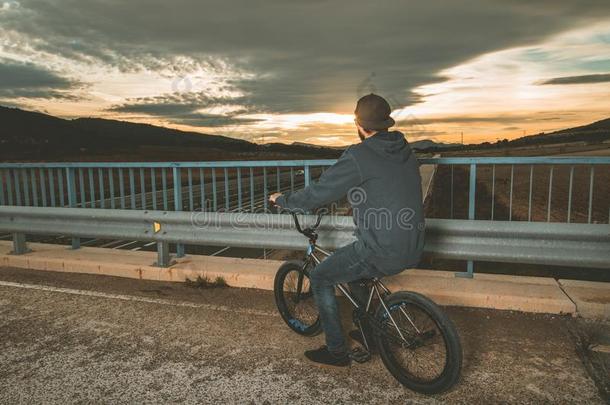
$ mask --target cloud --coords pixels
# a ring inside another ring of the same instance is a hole
[[[417,119],[411,119],[407,118],[397,121],[397,125],[419,125],[444,124],[459,124],[482,123],[509,123],[540,120],[545,118],[538,118],[534,117],[530,114],[512,115],[507,114],[505,115],[479,116],[470,116],[466,115],[462,116],[449,116]]]
[[[174,124],[212,128],[255,123],[261,121],[261,119],[238,116],[249,110],[237,103],[243,102],[242,97],[219,96],[215,97],[202,93],[189,92],[172,94],[156,97],[150,97],[133,99],[121,104],[110,107],[107,111],[129,114],[142,114],[153,117],[163,118]],[[234,104],[235,108],[229,109],[225,106]]]
[[[447,1],[441,5],[427,1],[382,0],[355,5],[351,0],[292,2],[269,0],[253,4],[247,0],[168,1],[164,0],[105,1],[53,0],[22,0],[18,8],[0,14],[0,29],[12,39],[12,48],[33,49],[32,53],[45,53],[84,63],[112,66],[122,72],[148,70],[181,75],[202,67],[226,73],[228,83],[247,98],[247,103],[272,113],[351,112],[357,97],[372,90],[394,99],[395,109],[420,101],[411,90],[419,86],[444,80],[437,72],[488,52],[543,40],[552,34],[610,16],[607,0],[516,2],[497,0],[469,0]]]
[[[605,73],[601,74],[596,74],[573,76],[568,76],[552,78],[541,82],[538,84],[545,85],[555,85],[578,84],[586,84],[595,83],[610,82],[610,73]]]
[[[262,121],[261,119],[239,117],[231,115],[208,114],[198,113],[191,114],[187,114],[183,116],[171,118],[171,122],[178,124],[187,125],[195,127],[204,127],[208,128],[221,127],[236,125],[241,125],[254,123]]]
[[[77,97],[67,91],[77,89],[83,85],[75,80],[63,77],[56,73],[43,67],[30,63],[22,62],[4,58],[0,58],[0,97],[7,98],[67,98],[71,99]]]

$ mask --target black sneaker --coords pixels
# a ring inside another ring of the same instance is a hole
[[[347,352],[342,353],[338,353],[330,352],[326,346],[323,346],[318,349],[305,351],[304,355],[306,358],[320,366],[325,367],[345,367],[350,365],[351,360]]]
[[[366,346],[362,337],[360,330],[353,330],[348,333],[349,337],[353,340],[360,344],[362,347],[366,349]],[[372,355],[377,353],[377,348],[372,338],[373,337],[367,336],[367,342],[369,346],[369,351]]]

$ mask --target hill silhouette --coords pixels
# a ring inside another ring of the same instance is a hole
[[[284,154],[286,158],[335,158],[342,152],[336,149],[303,145],[268,144],[260,145],[248,141],[222,136],[189,132],[146,124],[95,118],[82,118],[68,120],[41,113],[0,106],[0,159],[4,161],[27,160],[194,160],[257,159],[272,159]]]
[[[59,161],[63,160],[78,161],[157,161],[214,160],[252,160],[337,158],[344,148],[326,147],[296,142],[290,145],[275,143],[261,145],[247,141],[224,136],[190,132],[146,124],[96,118],[61,119],[47,114],[0,106],[0,161]],[[610,140],[610,118],[585,125],[553,132],[526,136],[510,140],[503,140],[493,143],[485,142],[473,145],[441,144],[428,140],[423,140],[412,143],[413,148],[429,152],[486,149],[576,142],[599,143]]]
[[[493,143],[489,142],[484,142],[477,144],[432,144],[428,147],[424,143],[419,149],[426,152],[444,152],[461,151],[466,150],[471,151],[500,148],[523,147],[539,145],[548,145],[580,142],[581,143],[596,144],[605,142],[610,140],[610,118],[598,121],[585,125],[556,131],[548,133],[541,132],[537,134],[520,137],[512,140],[504,139]]]

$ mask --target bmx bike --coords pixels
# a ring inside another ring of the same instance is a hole
[[[360,302],[350,293],[347,285],[337,284],[337,289],[344,295],[354,308],[354,322],[362,337],[362,346],[351,350],[351,359],[362,364],[370,359],[372,344],[376,347],[386,368],[402,385],[414,391],[427,394],[441,393],[452,387],[459,379],[462,361],[462,349],[458,333],[453,323],[439,306],[423,295],[408,291],[391,292],[379,278],[359,280],[369,288],[367,302]],[[274,282],[274,294],[277,307],[284,321],[295,332],[304,336],[316,336],[322,330],[309,279],[309,272],[326,257],[332,254],[317,245],[318,235],[316,231],[323,215],[319,215],[314,225],[302,229],[297,214],[292,213],[297,231],[309,238],[309,245],[302,261],[286,261],[277,271]],[[373,342],[368,342],[362,327],[364,321],[370,326]]]

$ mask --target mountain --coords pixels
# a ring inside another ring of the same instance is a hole
[[[325,146],[307,143],[305,142],[295,141],[290,144],[290,145],[294,146],[305,147],[319,148],[326,149],[332,149],[344,151],[347,146]]]
[[[608,118],[585,125],[556,131],[549,133],[542,133],[521,137],[511,140],[506,139],[497,141],[496,143],[485,142],[478,144],[470,144],[466,145],[456,144],[445,144],[444,148],[435,145],[426,149],[427,152],[446,151],[474,150],[500,148],[520,147],[538,145],[545,145],[582,142],[594,144],[610,141],[610,118]]]
[[[62,119],[45,114],[0,106],[0,161],[165,161],[310,159],[337,158],[345,147],[326,147],[296,142],[290,145],[278,143],[260,145],[243,140],[222,136],[183,131],[146,124],[95,118]],[[485,142],[481,144],[469,145],[436,143],[430,139],[411,142],[412,149],[425,152],[471,150],[492,148],[573,142],[583,142],[596,143],[610,140],[610,119],[605,119],[590,124],[549,133],[542,133],[494,143]]]
[[[457,144],[453,143],[450,144],[446,143],[438,143],[431,140],[426,139],[410,142],[409,143],[414,150],[440,149],[449,148],[457,146],[461,146],[461,144]]]
[[[572,142],[593,142],[602,141],[610,139],[610,118],[608,118],[585,125],[561,130],[549,133],[542,133],[521,137],[508,142],[510,144],[517,145],[533,143],[549,143]]]
[[[183,131],[146,124],[95,118],[62,119],[45,114],[0,106],[0,161],[19,160],[193,160],[262,159],[293,158],[335,158],[340,153],[334,149],[302,146],[297,147],[281,144],[260,145],[243,140],[222,136]]]

